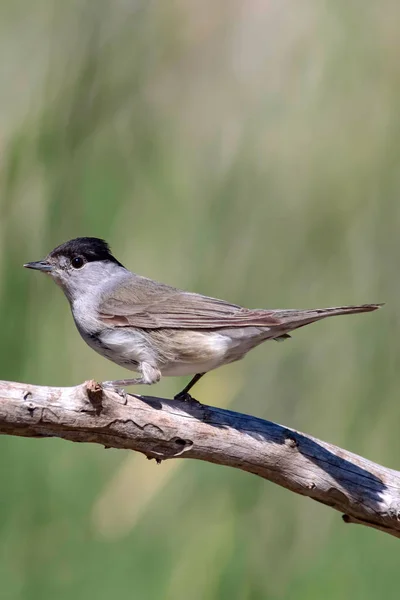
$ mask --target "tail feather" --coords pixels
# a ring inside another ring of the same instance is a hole
[[[384,305],[383,303],[379,304],[370,304],[347,306],[320,309],[302,310],[289,310],[281,311],[276,315],[279,319],[281,324],[289,331],[312,323],[328,317],[342,315],[369,312],[376,310]]]

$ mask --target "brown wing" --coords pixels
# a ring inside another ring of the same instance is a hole
[[[112,292],[100,303],[99,308],[100,317],[103,322],[122,327],[137,327],[147,329],[169,328],[174,329],[207,329],[252,326],[266,327],[279,325],[280,320],[273,316],[273,311],[255,310],[249,310],[225,301],[193,293],[186,292],[137,276]]]

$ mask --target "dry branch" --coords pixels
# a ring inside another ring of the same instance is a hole
[[[247,471],[341,511],[345,522],[363,524],[400,537],[400,472],[386,468],[335,446],[289,428],[250,416],[197,403],[188,403],[151,397],[144,397],[128,395],[124,398],[111,391],[106,391],[93,381],[71,388],[55,388],[0,381],[0,433],[28,437],[46,437],[53,436],[76,442],[93,442],[109,447],[135,450],[159,461],[172,458],[194,458]]]

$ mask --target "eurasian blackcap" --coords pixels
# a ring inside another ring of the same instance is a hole
[[[329,316],[374,311],[381,304],[370,304],[310,310],[277,310],[249,309],[221,300],[181,290],[138,275],[127,270],[111,253],[107,242],[97,238],[84,237],[69,241],[57,247],[44,260],[24,264],[29,268],[39,270],[51,276],[62,289],[69,301],[76,326],[86,343],[103,356],[123,367],[141,374],[138,378],[104,382],[104,385],[120,387],[136,384],[154,384],[163,376],[195,375],[175,399],[190,399],[189,390],[208,371],[243,358],[248,351],[269,339],[282,340],[289,338],[289,332]]]

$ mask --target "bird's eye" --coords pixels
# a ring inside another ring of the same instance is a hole
[[[71,263],[73,267],[73,268],[78,269],[82,267],[84,265],[84,261],[83,257],[79,256],[77,256],[72,259]]]

